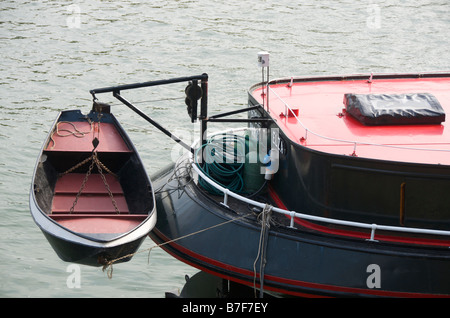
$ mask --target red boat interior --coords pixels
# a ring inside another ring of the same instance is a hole
[[[86,177],[86,173],[79,170],[63,174],[57,178],[54,190],[53,200],[49,216],[64,227],[75,232],[84,233],[125,233],[138,225],[148,216],[144,214],[131,214],[121,185],[117,176],[106,171],[101,174],[96,169],[89,175],[81,192],[80,189]],[[96,148],[99,158],[108,158],[108,153],[113,154],[121,153],[126,154],[132,153],[112,123],[101,123],[99,128],[99,123],[89,123],[85,121],[78,122],[59,122],[57,128],[45,150],[48,157],[62,155],[76,157],[78,162],[82,158],[90,158],[93,148],[92,140],[96,136],[100,142]],[[91,160],[82,166],[87,172]],[[71,165],[77,161],[71,161]],[[77,157],[76,153],[81,154]]]

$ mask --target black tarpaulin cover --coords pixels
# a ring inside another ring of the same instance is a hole
[[[445,121],[445,113],[439,102],[434,95],[427,93],[412,93],[408,94],[344,94],[344,103],[346,107],[346,111],[363,124],[366,125],[391,125],[414,124],[439,124]]]

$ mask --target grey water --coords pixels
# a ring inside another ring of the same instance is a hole
[[[109,1],[79,0],[67,1],[45,0],[1,0],[0,8],[0,297],[153,297],[164,297],[164,292],[180,290],[185,282],[184,274],[193,275],[197,270],[177,260],[158,248],[145,252],[155,244],[147,238],[138,254],[128,263],[115,265],[111,280],[100,268],[80,266],[77,270],[79,280],[74,281],[72,267],[58,258],[31,217],[28,204],[31,178],[37,156],[54,119],[60,110],[77,108],[87,113],[93,102],[88,90],[100,87],[209,73],[209,113],[233,110],[247,105],[247,89],[262,79],[256,61],[257,53],[262,50],[270,52],[270,78],[307,75],[402,72],[450,71],[450,2],[446,0],[395,1],[391,0],[307,0],[303,1],[233,0],[221,1],[199,0]],[[195,138],[195,130],[188,117],[183,94],[184,86],[141,89],[123,95],[170,130],[189,141]],[[180,151],[172,141],[106,94],[98,97],[103,101],[113,104],[113,111],[128,132],[143,159],[148,173],[153,174],[178,156]]]

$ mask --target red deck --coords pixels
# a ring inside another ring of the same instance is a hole
[[[58,123],[58,132],[56,132],[52,135],[52,139],[47,146],[45,150],[56,151],[65,151],[88,152],[92,151],[93,147],[92,142],[95,136],[100,142],[97,148],[97,151],[102,152],[128,152],[132,151],[128,148],[123,139],[113,124],[107,123],[100,123],[100,130],[98,123],[93,123],[92,127],[88,122],[84,121],[82,122],[71,122],[73,123],[61,122]]]
[[[406,162],[450,165],[450,131],[448,121],[450,121],[450,78],[387,79],[374,79],[371,84],[367,80],[348,80],[299,82],[290,87],[285,84],[272,85],[269,94],[269,106],[270,114],[288,137],[293,141],[315,150],[342,155],[350,155],[354,154],[359,157]],[[447,121],[439,125],[407,125],[385,126],[365,126],[349,115],[340,116],[344,108],[343,100],[346,93],[365,94],[382,94],[431,93],[438,99],[447,116]],[[285,117],[285,103],[292,109],[298,109],[298,117],[300,124],[295,117]],[[253,96],[262,104],[261,88],[253,90]],[[267,106],[267,99],[263,102]]]

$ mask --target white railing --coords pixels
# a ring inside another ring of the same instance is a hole
[[[375,241],[375,234],[376,230],[412,233],[433,235],[450,236],[450,231],[405,227],[401,227],[373,224],[350,221],[328,218],[290,211],[275,207],[273,207],[272,211],[283,214],[290,217],[290,228],[294,228],[295,217],[296,218],[313,221],[322,222],[353,227],[359,228],[370,229],[371,231],[370,237],[367,241]],[[193,156],[190,152],[190,163],[195,172],[205,181],[215,188],[223,193],[223,204],[228,207],[228,198],[229,196],[246,203],[264,209],[267,204],[260,202],[248,198],[231,191],[228,189],[218,184],[208,176],[199,168],[197,163],[193,160]],[[198,143],[198,141],[193,144],[193,146]],[[217,134],[224,134],[222,132]]]

